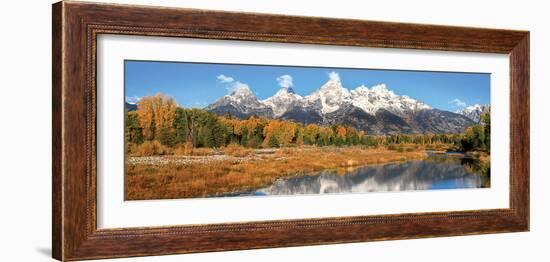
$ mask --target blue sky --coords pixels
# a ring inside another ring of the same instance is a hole
[[[329,80],[329,73],[336,72],[339,76],[344,87],[350,90],[362,85],[371,87],[377,84],[385,83],[389,90],[393,90],[397,95],[405,95],[424,102],[436,108],[453,112],[468,105],[490,103],[490,75],[478,73],[459,73],[416,71],[382,70],[306,67],[223,64],[167,62],[137,61],[127,60],[125,64],[125,94],[127,102],[134,102],[143,96],[153,95],[159,92],[174,98],[179,105],[185,107],[204,107],[213,102],[220,97],[229,93],[235,85],[246,84],[256,95],[260,99],[264,99],[273,95],[284,85],[291,85],[295,92],[303,96],[310,94]]]

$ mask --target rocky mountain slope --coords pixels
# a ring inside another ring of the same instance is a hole
[[[463,115],[467,117],[476,123],[480,122],[481,113],[482,114],[486,112],[490,112],[490,105],[482,105],[476,104],[465,108],[461,110],[456,111],[457,114]]]

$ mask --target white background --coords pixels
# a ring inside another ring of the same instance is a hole
[[[98,162],[98,228],[158,226],[186,224],[237,222],[323,217],[368,215],[442,211],[471,210],[509,207],[509,60],[507,55],[452,52],[311,45],[194,39],[105,35],[98,37],[98,95],[98,140],[97,144]],[[123,116],[123,105],[124,59],[166,61],[207,62],[340,67],[469,72],[490,73],[492,126],[491,141],[500,141],[491,145],[491,163],[502,163],[492,166],[491,189],[473,189],[357,194],[333,194],[319,195],[218,198],[142,201],[124,201]]]
[[[343,0],[330,2],[285,0],[251,1],[240,0],[224,1],[117,1],[214,9],[380,20],[531,30],[531,138],[531,233],[522,233],[393,241],[293,248],[286,248],[127,259],[123,261],[282,261],[294,259],[325,261],[343,260],[356,261],[368,259],[372,261],[420,260],[429,261],[548,261],[549,255],[545,249],[550,241],[550,213],[548,206],[550,178],[545,165],[550,145],[547,135],[549,131],[547,101],[550,97],[550,83],[548,79],[550,35],[550,28],[546,27],[548,7],[544,6],[544,1],[470,1],[466,0],[453,2],[433,1],[351,1]],[[0,199],[2,207],[0,218],[0,238],[2,246],[0,257],[2,261],[48,261],[51,254],[51,51],[51,1],[12,1],[4,3],[0,12],[2,39],[0,51],[1,78],[0,118],[2,122],[0,130],[0,174],[2,178],[0,185]]]

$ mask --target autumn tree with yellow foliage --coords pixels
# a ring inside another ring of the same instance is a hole
[[[147,140],[159,139],[163,136],[171,134],[177,106],[173,98],[168,97],[158,93],[154,96],[143,97],[137,104],[137,109],[136,111],[139,119],[139,123],[142,129],[143,137]]]

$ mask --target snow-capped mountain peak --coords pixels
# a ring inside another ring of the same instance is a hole
[[[253,92],[251,91],[249,87],[245,85],[240,85],[242,86],[237,86],[230,94],[229,96],[238,98],[239,97],[247,97],[254,96]]]
[[[409,96],[399,96],[387,88],[386,84],[380,84],[374,86],[370,89],[362,85],[351,91],[352,98],[351,100],[353,105],[364,110],[366,112],[373,115],[381,108],[400,115],[413,112],[423,109],[432,109],[429,105],[408,97]]]
[[[295,91],[290,87],[283,87],[277,91],[273,97],[290,96],[300,96],[295,93]]]
[[[205,108],[207,110],[215,112],[219,114],[228,113],[241,117],[247,117],[254,115],[265,117],[272,117],[273,113],[271,108],[258,100],[254,94],[246,84],[240,84],[235,87],[229,95],[226,95],[220,98]]]
[[[255,108],[268,108],[272,110],[274,117],[279,117],[292,108],[296,107],[306,109],[314,109],[321,115],[325,115],[346,107],[350,105],[361,109],[371,115],[375,115],[378,110],[383,109],[398,115],[405,116],[423,109],[432,109],[429,105],[406,96],[397,95],[394,91],[388,89],[387,85],[383,83],[374,86],[370,88],[364,85],[359,86],[351,91],[344,87],[339,77],[331,77],[328,81],[310,95],[303,97],[295,93],[291,86],[282,87],[274,95],[266,99],[259,101],[247,85],[243,84],[238,86],[228,95],[224,97],[225,102],[235,106],[240,105],[250,109]]]
[[[389,91],[387,88],[386,84],[380,84],[373,86],[371,89],[372,92],[379,94],[387,94],[391,92],[393,95],[393,91]]]
[[[243,85],[236,86],[230,94],[223,97],[224,99],[229,101],[233,104],[241,104],[245,106],[259,107],[263,107],[264,105],[258,101],[258,100],[254,94],[248,86],[243,84]]]
[[[479,104],[475,104],[473,105],[472,105],[460,110],[457,110],[456,113],[463,112],[468,112],[481,111],[483,108],[483,106]]]
[[[380,84],[369,87],[362,85],[350,90],[344,87],[338,75],[331,73],[327,82],[310,94],[303,97],[295,93],[290,85],[283,85],[272,97],[259,101],[251,90],[244,84],[235,89],[228,95],[222,97],[205,109],[220,115],[229,114],[242,118],[246,118],[255,115],[270,118],[290,120],[305,124],[314,123],[327,126],[344,123],[349,124],[358,129],[378,134],[413,133],[454,133],[461,132],[468,126],[474,123],[467,115],[461,115],[433,108],[427,104],[404,95],[400,95],[391,90],[384,84]]]
[[[337,110],[345,103],[349,102],[351,95],[348,89],[344,88],[340,80],[338,79],[331,79],[322,86],[318,90],[314,92],[310,95],[305,97],[307,104],[313,104],[320,103],[320,109],[322,114],[325,114],[333,112]]]
[[[335,90],[343,88],[341,81],[338,79],[329,79],[324,85],[320,87],[320,90]]]
[[[473,121],[477,123],[481,122],[480,121],[481,114],[490,111],[490,105],[485,105],[475,104],[470,106],[469,106],[460,110],[457,110],[455,113],[463,115],[469,118]]]
[[[281,88],[278,92],[285,91],[286,93],[295,94],[296,94],[294,90],[293,91],[292,87],[285,87]]]
[[[275,116],[278,117],[282,115],[292,106],[298,101],[302,100],[301,96],[297,95],[291,87],[283,87],[273,96],[261,101],[264,105],[271,107]]]
[[[368,95],[369,91],[370,92],[369,88],[362,84],[362,85],[357,87],[353,90],[351,91],[354,92],[358,92],[363,94]]]

